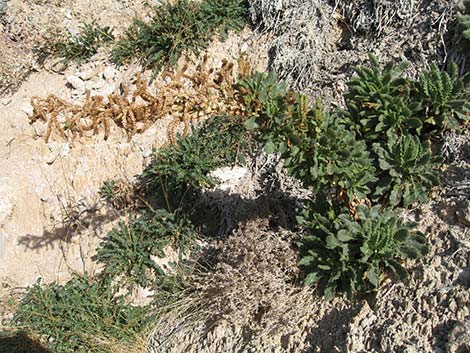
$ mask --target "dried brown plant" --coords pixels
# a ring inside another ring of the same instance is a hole
[[[142,77],[141,73],[137,73],[135,79],[135,88],[131,94],[129,86],[122,85],[119,93],[114,92],[106,97],[102,96],[91,96],[90,90],[86,92],[86,97],[83,105],[76,105],[65,101],[54,95],[50,95],[46,98],[32,97],[33,114],[30,118],[31,124],[40,121],[48,125],[44,137],[47,144],[53,132],[59,134],[62,139],[74,141],[88,131],[97,136],[103,130],[105,141],[109,136],[113,124],[125,130],[129,141],[134,134],[144,132],[156,121],[168,116],[174,117],[168,126],[168,141],[175,144],[178,128],[183,124],[183,137],[189,133],[191,123],[209,116],[224,113],[242,115],[245,109],[233,88],[234,78],[233,72],[234,64],[224,59],[220,68],[208,67],[208,56],[204,55],[193,73],[188,73],[188,64],[173,71],[167,70],[162,73],[160,80],[151,87]]]

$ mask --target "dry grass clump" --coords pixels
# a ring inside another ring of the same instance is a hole
[[[135,90],[131,93],[128,86],[122,85],[119,93],[114,93],[107,96],[92,96],[88,90],[84,105],[76,105],[65,101],[54,95],[50,95],[46,98],[32,97],[33,114],[30,118],[30,122],[34,123],[39,120],[48,125],[44,137],[47,144],[53,132],[59,134],[61,138],[72,141],[88,132],[96,135],[103,131],[105,141],[109,137],[112,124],[126,130],[129,141],[134,134],[144,132],[154,122],[168,116],[174,117],[168,127],[168,138],[173,144],[176,140],[176,132],[180,124],[184,125],[183,136],[190,131],[190,123],[209,115],[215,115],[223,113],[236,115],[242,113],[242,107],[238,102],[233,86],[233,64],[224,59],[220,68],[216,69],[207,65],[208,57],[205,55],[193,74],[189,73],[187,65],[173,71],[167,70],[163,72],[160,78],[151,88],[139,72],[135,77]]]
[[[292,235],[286,231],[276,234],[268,230],[267,221],[257,220],[239,228],[230,238],[219,243],[214,251],[215,255],[208,262],[217,264],[213,270],[202,274],[196,279],[195,293],[169,309],[160,319],[149,338],[149,352],[159,352],[209,352],[248,351],[255,346],[262,351],[281,348],[281,341],[283,346],[292,348],[292,344],[297,344],[299,349],[307,347],[304,338],[299,337],[307,335],[302,329],[311,312],[311,304],[314,300],[311,291],[296,285],[299,274],[296,264],[297,258],[295,251],[291,248],[289,239]],[[288,337],[298,335],[293,339]]]

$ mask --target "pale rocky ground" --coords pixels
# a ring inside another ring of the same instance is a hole
[[[209,245],[207,251],[218,254],[212,257],[214,265],[197,279],[198,292],[185,300],[157,325],[150,339],[150,352],[306,352],[454,352],[468,352],[470,325],[470,298],[469,291],[470,245],[469,180],[470,147],[468,138],[461,141],[454,153],[455,160],[445,173],[444,187],[436,192],[433,200],[420,209],[407,212],[403,217],[419,221],[421,230],[427,233],[432,249],[424,259],[406,265],[412,274],[406,283],[385,282],[376,298],[352,303],[339,299],[328,303],[300,285],[296,254],[291,244],[299,236],[281,228],[273,229],[273,220],[266,220],[266,211],[275,212],[274,223],[284,224],[285,199],[274,200],[259,198],[271,189],[260,182],[259,178],[284,178],[273,160],[264,163],[273,169],[250,165],[246,174],[220,193],[232,198],[218,200],[227,210],[228,228],[239,227],[227,239]],[[19,297],[25,287],[34,283],[39,276],[46,282],[65,282],[73,271],[94,273],[98,268],[92,259],[97,245],[121,215],[105,206],[97,193],[104,180],[116,178],[133,179],[148,161],[152,150],[165,144],[167,119],[159,121],[142,135],[136,135],[129,142],[123,132],[115,128],[107,142],[100,135],[77,140],[73,145],[55,136],[47,145],[44,141],[44,126],[40,123],[29,125],[30,97],[55,94],[71,102],[83,101],[86,87],[96,94],[110,93],[121,82],[128,82],[139,67],[135,65],[119,68],[108,64],[104,50],[82,67],[69,67],[64,73],[52,72],[51,65],[35,70],[16,91],[14,83],[0,100],[0,318],[6,322],[15,306],[10,297]],[[0,46],[8,54],[0,57],[0,82],[21,82],[25,72],[35,69],[29,50],[37,44],[41,33],[54,23],[59,23],[58,30],[73,32],[83,20],[97,18],[101,24],[124,29],[134,16],[145,14],[144,1],[87,0],[46,2],[13,0],[8,2],[16,19],[10,23],[8,33],[0,31]],[[267,62],[267,39],[255,40],[252,33],[246,31],[224,43],[215,41],[209,50],[209,59],[216,63],[224,57],[234,60],[245,50],[255,59],[259,70],[265,70]],[[237,224],[237,217],[243,219],[252,210],[252,217],[244,224]],[[281,179],[281,191],[290,192]]]
[[[0,209],[0,302],[6,302],[12,292],[17,293],[41,277],[45,283],[56,281],[64,283],[74,271],[93,273],[97,271],[96,264],[92,259],[98,244],[122,215],[106,206],[98,192],[104,181],[114,179],[133,180],[150,160],[152,150],[167,143],[167,126],[172,119],[168,117],[158,121],[142,134],[136,134],[129,142],[123,131],[114,125],[110,138],[105,142],[103,135],[84,137],[73,142],[62,140],[58,134],[53,134],[48,144],[43,141],[46,127],[41,121],[31,125],[28,120],[32,113],[31,96],[46,98],[50,93],[77,105],[85,101],[85,90],[90,90],[92,95],[107,95],[118,89],[121,83],[131,86],[137,72],[142,70],[136,62],[122,68],[111,65],[107,60],[107,50],[103,49],[91,61],[78,67],[73,64],[60,74],[50,70],[56,60],[52,59],[36,72],[30,74],[15,93],[0,98]],[[36,8],[46,13],[50,21],[55,17],[61,18],[63,12],[70,12],[72,17],[64,16],[64,24],[60,23],[58,30],[70,29],[72,24],[91,18],[105,9],[111,10],[101,17],[101,24],[125,28],[131,19],[143,9],[142,2],[129,2],[125,4],[85,1],[74,4],[51,6],[32,5],[28,8],[24,3],[12,1],[9,5],[20,17],[14,25],[20,27],[26,15],[20,9],[32,14]],[[215,41],[208,50],[209,65],[220,66],[223,57],[235,62],[242,52],[254,53],[260,45],[249,45],[254,39],[252,32],[246,31],[239,35],[233,35],[223,42]],[[266,68],[267,54],[258,55],[254,66],[261,71]],[[32,32],[41,25],[39,16],[21,30]],[[116,21],[116,13],[123,14],[123,22]],[[0,79],[20,80],[3,74]],[[13,62],[16,54],[5,57]],[[5,319],[11,316],[11,309],[8,313]]]

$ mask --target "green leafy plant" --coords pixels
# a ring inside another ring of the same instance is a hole
[[[250,134],[245,128],[240,118],[236,117],[221,116],[209,119],[200,129],[193,129],[191,134],[178,140],[177,145],[163,148],[156,152],[152,161],[141,175],[141,186],[146,189],[147,193],[162,199],[160,207],[165,207],[171,210],[180,207],[184,199],[186,203],[194,203],[201,188],[209,188],[217,184],[219,181],[207,174],[217,168],[235,164],[244,161],[244,156],[254,148],[254,142]]]
[[[174,2],[167,2],[155,7],[155,13],[149,23],[141,20],[135,20],[134,24],[130,27],[125,35],[116,45],[111,54],[111,59],[115,62],[120,64],[137,56],[146,67],[159,69],[164,65],[173,66],[183,53],[197,53],[206,48],[217,29],[224,33],[230,29],[239,30],[244,26],[248,9],[246,1],[232,0],[215,1],[211,0],[204,0],[200,3],[186,0],[178,0]]]
[[[413,96],[413,100],[418,101],[421,108],[418,114],[424,117],[427,132],[450,130],[455,130],[464,122],[469,120],[470,114],[470,75],[459,76],[457,64],[450,64],[448,72],[439,70],[436,64],[432,64],[431,69],[422,73],[415,85],[416,94]]]
[[[116,181],[112,180],[106,180],[100,188],[99,193],[102,198],[107,201],[111,203],[113,203],[116,197],[116,189],[117,185]]]
[[[364,141],[357,141],[355,133],[347,129],[338,119],[324,112],[317,101],[317,107],[307,113],[304,125],[306,129],[290,128],[288,143],[282,146],[280,150],[284,159],[286,167],[290,174],[302,181],[306,186],[311,187],[314,191],[318,191],[325,187],[336,189],[338,196],[344,195],[350,201],[365,198],[370,191],[368,184],[376,180],[374,173],[375,169]]]
[[[393,207],[402,204],[406,207],[418,201],[424,203],[427,199],[427,195],[432,187],[438,185],[439,181],[438,176],[438,168],[442,159],[437,156],[431,156],[431,151],[428,143],[421,143],[418,137],[409,135],[405,135],[397,138],[390,138],[386,146],[382,147],[379,143],[373,145],[378,158],[379,167],[382,172],[379,178],[380,180],[375,189],[375,195],[381,199],[385,198]]]
[[[336,116],[332,116],[324,111],[320,101],[310,110],[306,95],[287,93],[284,83],[278,83],[275,74],[255,74],[239,83],[238,89],[252,116],[245,122],[248,128],[257,132],[258,139],[264,143],[266,152],[280,152],[284,161],[285,166],[291,175],[302,181],[304,185],[318,191],[325,187],[337,189],[338,195],[350,201],[357,199],[365,198],[370,191],[368,184],[375,181],[375,170],[364,141],[356,141],[356,135]]]
[[[133,306],[126,302],[126,298],[118,295],[108,282],[99,281],[86,275],[74,275],[72,279],[64,285],[52,284],[42,285],[40,280],[34,285],[28,289],[13,318],[13,324],[30,331],[43,338],[48,348],[57,353],[86,352],[113,352],[113,345],[105,342],[128,342],[130,345],[152,320],[148,312],[148,308]]]
[[[150,258],[153,256],[161,258],[165,256],[165,248],[169,246],[178,252],[180,261],[184,254],[188,254],[194,248],[196,233],[190,222],[182,215],[168,212],[160,208],[151,218],[142,217],[121,224],[109,233],[107,238],[99,247],[97,253],[97,261],[104,264],[103,275],[117,279],[122,283],[132,287],[136,284],[145,288],[153,285],[157,276],[164,276],[164,271]]]
[[[62,58],[62,62],[66,65],[73,61],[80,63],[87,60],[97,53],[99,47],[114,40],[113,30],[109,27],[100,27],[94,21],[92,23],[81,25],[79,34],[75,36],[70,36],[68,40],[51,43],[39,49],[37,53],[38,61],[42,63],[48,57],[52,55]]]
[[[470,40],[470,0],[464,0],[465,10],[465,14],[461,15],[458,17],[458,21],[460,25],[462,28],[462,34],[465,39]]]
[[[229,30],[241,31],[247,23],[247,19],[249,15],[249,3],[245,0],[203,0],[201,3],[200,10],[201,14],[200,17],[205,19],[210,24],[224,37],[227,35]]]
[[[338,293],[345,293],[350,298],[359,292],[366,292],[376,289],[388,271],[401,279],[406,279],[406,271],[400,263],[401,260],[418,258],[426,253],[427,249],[425,237],[414,229],[414,224],[403,224],[391,210],[380,210],[380,206],[375,206],[370,209],[362,204],[358,208],[358,220],[353,219],[349,213],[334,214],[334,212],[327,215],[316,213],[299,217],[300,223],[310,229],[310,235],[304,237],[299,244],[303,255],[299,263],[304,269],[306,273],[305,283],[309,285],[318,284],[326,299],[330,300]]]
[[[410,64],[406,62],[396,65],[391,61],[382,70],[376,57],[370,54],[371,67],[360,66],[355,68],[357,76],[348,82],[348,91],[345,95],[347,110],[346,114],[361,136],[370,141],[379,140],[389,134],[404,133],[410,131],[419,132],[423,125],[421,120],[414,115],[420,104],[410,101],[411,81],[402,75]]]

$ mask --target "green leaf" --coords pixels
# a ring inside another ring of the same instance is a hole
[[[264,145],[263,151],[264,150],[267,154],[271,154],[277,151],[276,146],[273,142],[269,141]]]
[[[313,284],[317,283],[321,277],[321,276],[319,273],[315,272],[311,272],[306,276],[305,281],[305,285],[310,286]]]

